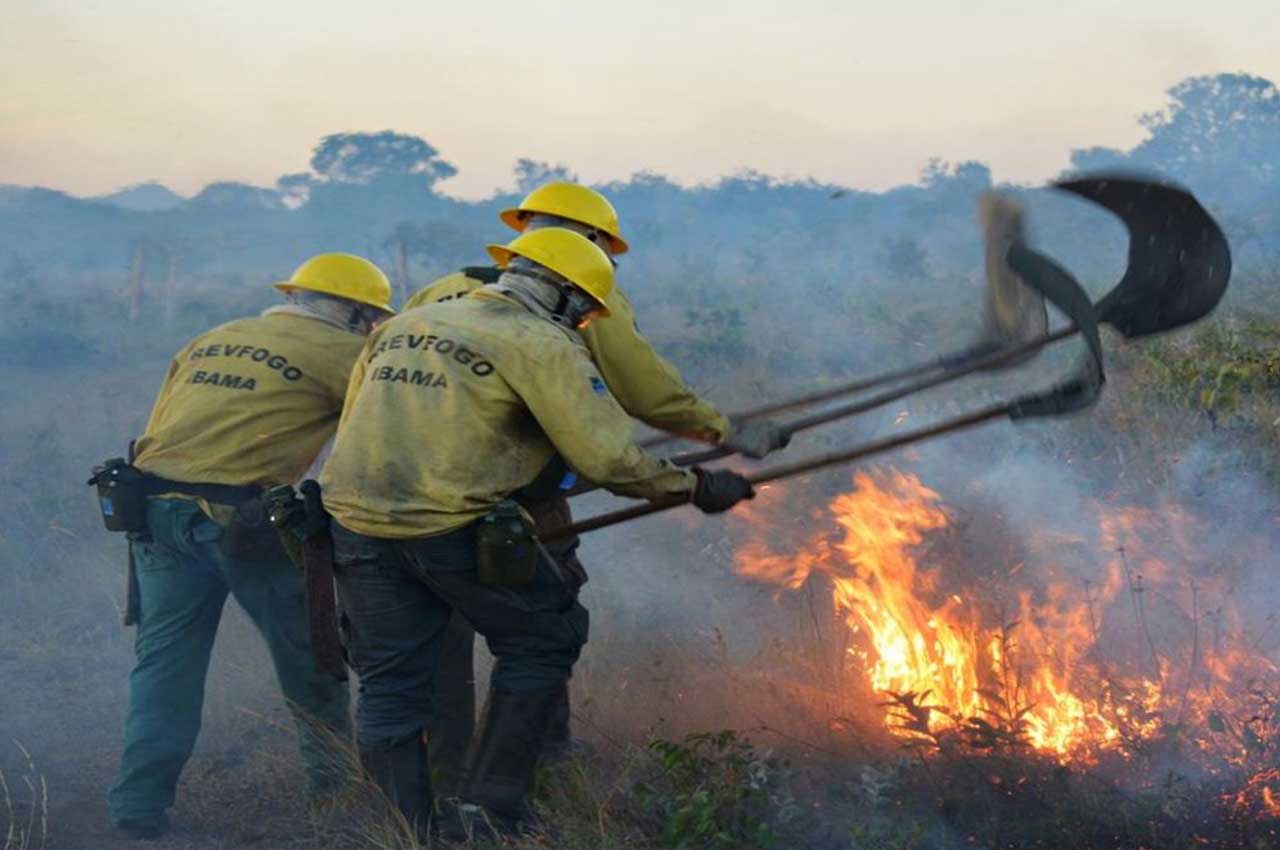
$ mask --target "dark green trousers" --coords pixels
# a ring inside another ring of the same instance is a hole
[[[135,639],[136,664],[130,676],[130,694],[119,780],[108,792],[109,811],[114,823],[162,820],[164,810],[172,806],[180,772],[190,756],[199,731],[208,665],[226,596],[233,595],[266,640],[281,688],[298,727],[309,792],[321,793],[334,789],[342,780],[335,744],[347,742],[350,736],[348,686],[316,670],[310,650],[301,572],[286,559],[253,560],[231,559],[220,550],[221,527],[206,517],[195,502],[183,499],[152,499],[147,510],[151,540],[134,542],[140,597],[140,621]]]

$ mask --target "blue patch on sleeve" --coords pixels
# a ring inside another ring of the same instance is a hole
[[[601,378],[593,375],[589,379],[592,391],[597,394],[604,394],[608,392],[608,388]]]
[[[572,471],[567,471],[563,477],[559,485],[559,489],[567,491],[573,488],[579,479],[576,473]]]

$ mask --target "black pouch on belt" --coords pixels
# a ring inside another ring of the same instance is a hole
[[[260,496],[236,504],[233,515],[220,540],[220,549],[229,557],[248,560],[273,561],[288,557],[277,530],[268,519],[270,504],[265,496]]]
[[[91,486],[96,485],[99,504],[104,524],[108,531],[139,532],[146,530],[146,498],[148,494],[147,475],[122,458],[113,458],[94,468],[87,484]]]
[[[533,503],[564,498],[577,482],[578,478],[561,456],[556,454],[544,466],[532,481],[513,494],[513,498],[525,506]]]
[[[513,500],[507,499],[500,502],[477,523],[476,544],[478,579],[482,584],[495,587],[519,587],[528,585],[533,581],[540,555],[533,521],[528,512]]]
[[[303,544],[310,534],[307,524],[306,505],[295,491],[293,485],[279,485],[269,489],[264,495],[268,509],[267,519],[278,532],[278,536],[290,559],[299,570],[304,569]]]

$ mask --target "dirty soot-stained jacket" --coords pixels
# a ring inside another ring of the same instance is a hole
[[[624,294],[616,286],[605,302],[612,315],[596,318],[580,335],[610,391],[627,413],[654,428],[687,437],[719,444],[731,430],[727,419],[715,408],[698,397],[685,383],[677,370],[657,353],[637,328],[634,309]],[[453,300],[483,285],[479,276],[495,276],[497,269],[479,267],[450,274],[427,285],[406,303],[405,310],[435,302]]]
[[[326,506],[340,524],[355,532],[382,538],[408,538],[441,534],[481,517],[498,502],[532,481],[557,452],[582,476],[619,494],[652,499],[692,493],[695,475],[644,453],[630,441],[631,419],[614,399],[577,335],[537,316],[518,303],[494,291],[482,290],[466,297],[408,310],[383,325],[370,337],[352,373],[347,401],[333,449],[320,477]]]
[[[197,337],[174,356],[145,430],[136,447],[136,466],[150,473],[182,482],[272,486],[297,481],[335,430],[338,423],[350,372],[366,339],[316,318],[285,312],[274,312],[228,322]]]

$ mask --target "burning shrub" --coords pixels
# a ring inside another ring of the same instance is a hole
[[[993,847],[1268,847],[1280,809],[1280,670],[1258,643],[1247,638],[1242,614],[1233,603],[1239,573],[1207,556],[1204,541],[1221,531],[1185,507],[1094,504],[1097,528],[1072,540],[1078,562],[1067,569],[1051,560],[1065,553],[1062,534],[1031,542],[1035,567],[964,564],[938,549],[952,520],[935,493],[910,474],[885,472],[855,475],[853,490],[836,496],[827,508],[834,523],[792,554],[775,554],[757,540],[738,548],[737,573],[795,591],[814,579],[828,582],[836,620],[845,624],[845,662],[875,698],[883,730],[913,757],[889,798],[910,809],[912,799],[933,802],[919,817],[937,816],[965,842]],[[1251,542],[1233,538],[1231,550],[1247,561]]]

